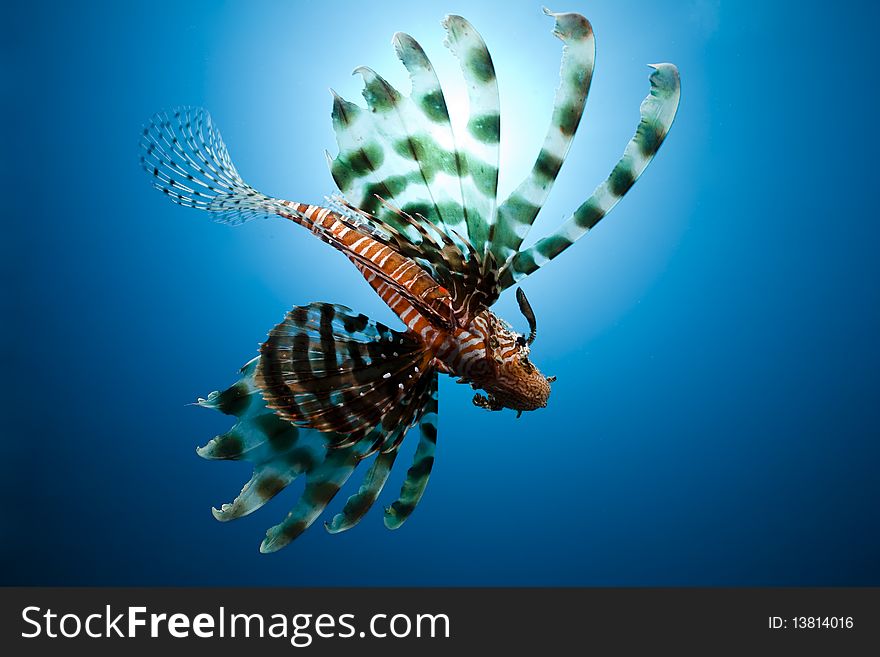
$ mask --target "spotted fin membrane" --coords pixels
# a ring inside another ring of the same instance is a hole
[[[590,23],[580,14],[544,12],[554,20],[554,35],[562,41],[562,65],[548,128],[531,170],[506,199],[497,199],[501,114],[496,72],[487,46],[472,25],[459,15],[445,18],[446,44],[459,62],[467,93],[467,128],[456,133],[451,124],[447,100],[434,69],[421,46],[410,35],[395,33],[392,44],[411,81],[408,95],[365,66],[354,71],[363,78],[364,107],[333,94],[331,117],[339,153],[326,159],[340,194],[327,208],[290,203],[263,194],[243,181],[207,111],[185,107],[154,115],[142,133],[140,162],[155,186],[177,204],[206,211],[218,222],[236,224],[258,217],[281,216],[303,226],[348,257],[383,298],[445,321],[445,308],[460,325],[494,304],[501,292],[538,270],[594,227],[632,187],[659,150],[673,123],[680,97],[679,71],[671,64],[653,64],[648,95],[641,104],[638,128],[611,173],[562,225],[527,248],[522,246],[562,167],[583,114],[595,64],[595,41]],[[223,522],[252,513],[302,475],[306,488],[284,521],[269,529],[260,551],[274,552],[295,539],[319,517],[362,460],[372,460],[358,489],[324,526],[333,534],[353,527],[379,498],[409,429],[419,428],[415,453],[399,495],[385,510],[385,526],[396,529],[409,517],[423,495],[433,466],[438,424],[437,378],[443,370],[411,327],[398,332],[338,304],[318,303],[293,308],[275,328],[235,384],[198,402],[236,418],[235,426],[197,451],[203,458],[250,461],[254,474],[234,500],[213,512]],[[384,272],[376,257],[355,249],[362,237],[415,267],[421,277],[406,286]],[[415,286],[424,278],[434,286]]]

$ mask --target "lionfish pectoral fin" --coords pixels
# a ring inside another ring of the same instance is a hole
[[[430,377],[428,389],[418,422],[420,438],[412,462],[400,491],[400,497],[385,509],[384,524],[389,529],[397,529],[408,519],[424,494],[433,466],[437,440],[438,402],[437,373],[433,372]]]
[[[347,436],[342,445],[350,446],[380,422],[390,429],[398,425],[401,417],[409,411],[412,398],[419,393],[430,370],[431,356],[424,344],[415,334],[398,332],[342,306],[326,303],[314,303],[307,306],[294,307],[272,331],[261,349],[261,359],[255,373],[255,379],[269,407],[282,417],[297,425]],[[383,448],[379,442],[373,451]]]
[[[342,511],[334,516],[331,521],[325,523],[325,529],[330,533],[337,533],[352,528],[369,511],[381,492],[390,474],[397,455],[397,449],[389,452],[377,454],[362,483],[357,493],[349,497]]]
[[[330,479],[340,484],[350,475],[362,446],[345,450],[333,450],[328,446],[340,437],[297,426],[281,418],[266,406],[254,378],[260,359],[255,359],[243,368],[241,379],[224,391],[213,393],[198,404],[237,417],[234,427],[197,450],[200,457],[213,460],[243,460],[253,463],[255,473],[233,502],[212,510],[215,519],[226,521],[241,517],[259,509],[301,475],[306,476],[306,490],[295,510],[299,532],[307,528],[337,490],[326,484]],[[272,544],[264,543],[264,547],[276,549],[295,537],[289,521],[284,536]]]
[[[260,548],[263,553],[275,552],[288,544],[299,536],[314,523],[349,478],[365,453],[370,450],[372,443],[371,437],[366,437],[351,447],[342,449],[330,449],[325,459],[311,472],[303,492],[297,503],[285,519],[268,530]],[[355,517],[349,526],[355,524],[369,508],[371,502],[363,508],[363,513]]]
[[[271,333],[259,356],[243,367],[240,380],[223,392],[213,392],[198,404],[237,417],[235,426],[196,451],[205,459],[248,460],[254,465],[254,474],[234,501],[212,510],[218,520],[232,520],[257,510],[302,474],[306,479],[305,489],[288,516],[268,531],[260,551],[273,552],[287,545],[315,522],[361,461],[376,454],[359,489],[325,527],[332,533],[350,528],[364,516],[376,500],[388,478],[400,446],[410,428],[419,424],[421,436],[416,461],[410,470],[399,505],[402,518],[416,505],[427,482],[425,440],[436,438],[436,411],[437,375],[421,343],[408,334],[396,332],[342,306],[319,303],[293,309]]]

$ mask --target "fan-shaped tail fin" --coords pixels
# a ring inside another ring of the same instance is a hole
[[[238,224],[253,218],[274,215],[281,207],[280,202],[257,191],[242,179],[231,160],[226,147],[208,112],[201,108],[185,107],[155,114],[143,129],[140,141],[140,165],[151,176],[154,187],[164,193],[173,201],[181,205],[211,212],[215,220],[223,223]]]
[[[370,215],[351,213],[339,207],[327,208],[273,198],[259,192],[243,181],[232,163],[225,145],[205,110],[186,108],[174,112],[156,114],[144,130],[141,142],[141,165],[152,176],[153,184],[178,204],[210,212],[218,222],[239,223],[255,217],[277,215],[306,228],[322,241],[343,253],[370,279],[370,275],[392,287],[425,318],[439,326],[451,326],[450,308],[441,286],[424,270],[387,241],[377,242],[383,237],[368,221]],[[347,116],[356,116],[355,109],[345,110]],[[365,149],[361,149],[363,161],[368,161]],[[337,99],[337,108],[342,108],[344,101]],[[412,226],[401,224],[404,230],[411,230]]]
[[[597,187],[593,194],[552,234],[540,240],[533,246],[514,255],[503,269],[499,279],[499,287],[505,289],[535,271],[562,252],[596,225],[620,200],[632,186],[654,157],[665,139],[675,117],[680,97],[680,82],[677,68],[671,64],[665,63],[651,66],[654,70],[650,77],[651,91],[640,106],[641,119],[635,134],[627,146],[622,157],[618,162],[607,179]]]

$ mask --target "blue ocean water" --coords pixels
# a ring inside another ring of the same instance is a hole
[[[229,524],[215,522],[209,508],[232,499],[250,474],[247,464],[203,462],[194,448],[228,427],[228,419],[187,403],[229,383],[289,306],[316,301],[340,302],[395,326],[392,315],[340,255],[285,221],[259,221],[234,229],[173,205],[152,190],[136,161],[140,126],[157,110],[183,104],[209,107],[244,178],[266,193],[314,203],[333,190],[322,150],[335,151],[327,86],[357,100],[356,65],[367,64],[406,89],[405,75],[389,44],[395,30],[410,32],[425,48],[454,97],[459,79],[438,21],[447,13],[461,13],[477,27],[492,50],[502,93],[502,195],[527,171],[543,137],[557,80],[560,47],[536,0],[512,2],[150,3],[22,4],[4,9],[2,48],[4,232],[2,237],[4,402],[0,584],[268,585],[880,585],[878,352],[880,263],[871,171],[875,168],[877,90],[872,45],[878,10],[815,2],[593,1],[550,8],[585,13],[597,34],[597,68],[584,122],[534,236],[563,220],[609,172],[635,128],[651,62],[672,61],[681,71],[683,94],[677,121],[656,160],[622,203],[586,238],[524,284],[540,323],[532,357],[545,373],[558,375],[549,407],[516,420],[512,412],[488,413],[470,405],[471,390],[442,379],[437,462],[425,498],[403,529],[387,532],[378,506],[352,531],[331,537],[317,525],[277,555],[257,553],[264,530],[284,517],[300,487],[285,492],[257,513]],[[393,500],[411,451],[410,443],[380,502]],[[521,324],[511,292],[498,305],[499,314]],[[358,485],[356,474],[331,511]]]

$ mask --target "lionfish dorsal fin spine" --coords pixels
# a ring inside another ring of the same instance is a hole
[[[491,248],[499,265],[503,265],[517,252],[546,200],[569,150],[582,116],[591,84],[595,60],[595,40],[591,24],[583,16],[573,13],[554,14],[545,9],[545,13],[555,19],[554,33],[563,43],[562,64],[550,122],[541,148],[529,174],[498,207],[498,218],[492,238]]]
[[[327,157],[331,174],[338,188],[351,203],[368,212],[372,211],[371,204],[376,195],[393,200],[400,186],[393,180],[385,181],[379,172],[385,160],[385,153],[370,137],[373,130],[373,120],[369,112],[364,110],[356,104],[341,97],[332,89],[333,101],[331,116],[339,153],[335,158]]]
[[[500,100],[494,64],[485,42],[473,26],[461,16],[449,15],[441,22],[447,34],[445,44],[458,59],[468,95],[468,114],[466,128],[456,135],[461,157],[466,158],[468,176],[463,179],[463,187],[468,237],[477,252],[482,255],[488,247],[491,228],[495,221],[497,187],[499,170],[500,122]]]
[[[410,36],[400,32],[394,35],[392,41],[396,54],[408,72],[411,84],[409,102],[402,103],[398,108],[408,126],[413,126],[408,146],[412,157],[417,161],[438,218],[437,223],[444,228],[447,235],[453,230],[466,231],[462,179],[468,172],[460,157],[451,124],[445,97],[435,70],[419,44]]]
[[[668,63],[652,65],[653,71],[650,77],[651,90],[640,106],[640,121],[635,134],[626,147],[623,155],[606,180],[599,185],[591,196],[554,232],[538,241],[535,245],[514,255],[502,270],[499,279],[499,287],[505,289],[535,271],[558,255],[595,226],[620,200],[629,190],[655,156],[666,137],[675,117],[680,97],[680,83],[677,67]]]
[[[341,192],[355,206],[394,226],[418,244],[418,237],[382,207],[380,198],[411,214],[419,212],[440,226],[465,225],[455,145],[442,92],[427,59],[414,41],[398,36],[398,52],[411,74],[414,93],[420,93],[416,100],[401,93],[369,67],[359,67],[355,70],[364,80],[363,95],[367,105],[366,111],[340,98],[334,100],[334,124],[339,152],[330,169]]]

